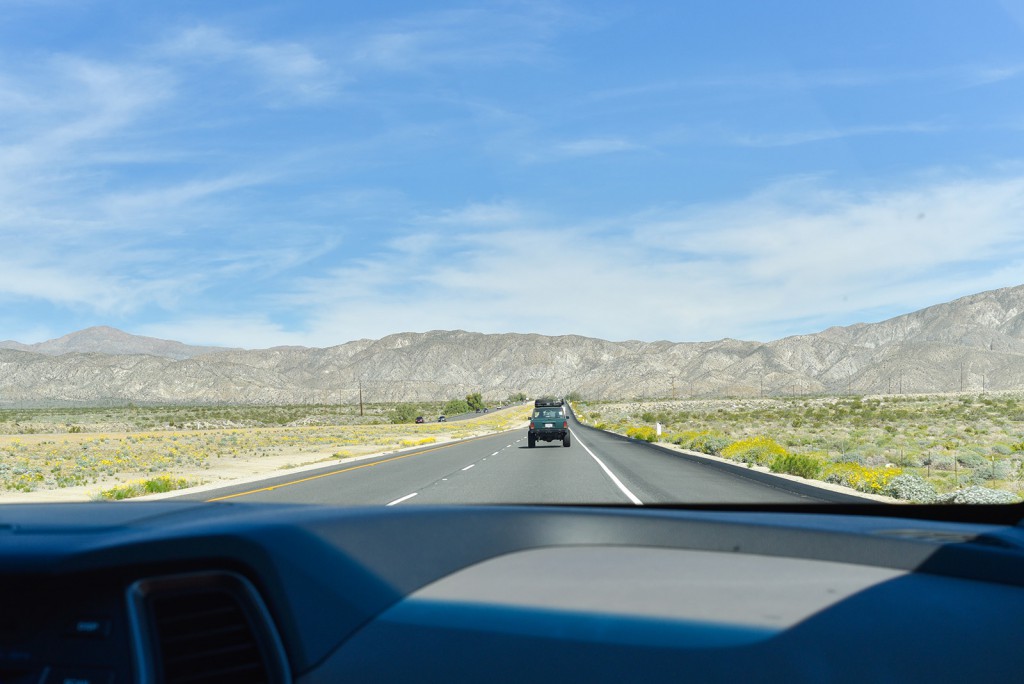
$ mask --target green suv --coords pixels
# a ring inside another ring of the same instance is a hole
[[[559,399],[536,399],[535,408],[530,420],[528,436],[528,446],[531,448],[535,447],[538,440],[551,442],[561,440],[564,447],[570,447],[570,433],[563,400]]]

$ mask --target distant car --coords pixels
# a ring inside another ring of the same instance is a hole
[[[415,419],[415,423],[420,424],[424,423],[425,421],[424,417],[422,416],[417,416]]]
[[[444,415],[440,415],[438,419],[438,422],[446,422],[446,418]]]
[[[487,413],[488,411],[488,407],[487,409],[486,407],[482,409],[484,413]]]
[[[480,413],[481,411],[480,407],[479,409],[478,407],[475,411],[476,413]]]

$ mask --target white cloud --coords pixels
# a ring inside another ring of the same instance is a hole
[[[927,123],[913,123],[909,124],[853,126],[770,134],[736,136],[732,142],[741,146],[758,147],[781,147],[853,137],[914,133],[912,134],[934,134],[948,131],[948,127],[942,125]]]
[[[572,17],[550,4],[516,6],[510,11],[497,8],[428,12],[385,24],[366,27],[366,35],[358,40],[349,57],[350,63],[362,69],[415,72],[452,65],[475,68],[500,64],[530,62],[544,56],[549,41],[557,29],[570,21],[580,21],[579,17]]]
[[[699,77],[685,76],[675,79],[636,83],[594,91],[590,96],[592,100],[631,99],[653,95],[663,96],[667,92],[703,89],[752,90],[756,92],[825,89],[861,89],[929,81],[935,81],[951,87],[971,87],[982,86],[1016,78],[1024,72],[1024,67],[1019,63],[1004,63],[952,65],[932,68],[908,69],[883,68],[879,69],[818,69],[750,70],[743,73],[722,72],[717,74],[707,70]]]
[[[259,349],[277,346],[303,346],[306,336],[284,330],[282,326],[271,322],[262,316],[229,315],[212,317],[193,317],[156,324],[143,325],[132,331],[136,334],[178,341],[188,344]]]
[[[490,147],[527,164],[559,162],[565,160],[592,157],[633,151],[645,149],[645,146],[620,137],[591,137],[553,142],[537,141],[531,131],[519,131],[514,135],[494,141]]]
[[[137,269],[125,268],[128,257],[110,252],[77,254],[72,250],[41,258],[32,255],[25,250],[14,250],[0,258],[0,299],[35,301],[83,311],[89,311],[108,316],[134,313],[147,304],[156,303],[171,307],[178,298],[187,296],[196,290],[195,278],[187,275],[175,277],[167,274],[141,272]]]
[[[777,185],[742,200],[669,212],[651,212],[594,223],[563,223],[553,218],[473,230],[438,221],[435,231],[425,225],[415,240],[400,242],[331,274],[302,281],[287,302],[307,316],[306,334],[310,344],[327,345],[361,337],[378,337],[399,331],[453,328],[490,332],[575,333],[613,339],[709,340],[728,336],[762,340],[818,330],[837,322],[852,322],[868,312],[902,313],[974,292],[1021,283],[1024,270],[1024,176],[1004,179],[936,182],[889,192],[841,193],[808,179]]]
[[[87,164],[93,151],[92,143],[109,140],[122,134],[158,105],[166,101],[173,93],[172,79],[164,72],[153,68],[115,65],[69,56],[58,56],[47,61],[43,66],[23,71],[19,78],[7,77],[6,88],[13,96],[6,99],[7,144],[0,146],[0,193],[4,193],[8,184],[23,189],[27,173],[42,173],[51,178],[55,169],[75,169]]]
[[[163,52],[175,57],[206,61],[211,60],[237,64],[259,77],[267,90],[306,102],[318,101],[334,94],[345,78],[325,60],[319,57],[307,46],[293,42],[263,42],[241,40],[216,27],[200,25],[183,31],[163,46]]]
[[[167,211],[179,211],[188,206],[204,200],[238,190],[266,184],[272,177],[255,173],[239,173],[208,180],[191,180],[153,189],[109,193],[100,199],[98,203],[108,220],[116,220],[119,226],[144,227],[152,229],[154,219],[166,216]]]
[[[525,223],[528,219],[526,213],[519,207],[511,203],[503,202],[499,203],[474,203],[458,209],[446,211],[438,216],[424,218],[427,223],[436,223],[474,227],[488,227],[505,226]]]
[[[620,138],[587,138],[557,144],[556,149],[559,154],[571,157],[578,157],[600,155],[637,149],[637,145]]]

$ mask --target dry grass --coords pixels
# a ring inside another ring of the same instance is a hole
[[[103,491],[128,486],[133,480],[150,481],[164,477],[217,482],[310,463],[323,462],[374,453],[382,453],[424,444],[448,441],[521,427],[529,408],[518,407],[456,422],[419,424],[303,424],[284,427],[264,427],[142,431],[12,434],[0,435],[0,500],[57,499],[62,491],[71,499],[94,499]],[[115,413],[110,417],[111,425],[124,426],[125,418]]]

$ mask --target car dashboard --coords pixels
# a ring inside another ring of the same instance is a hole
[[[1020,622],[1024,609],[1024,531],[1014,522],[957,522],[900,516],[910,508],[874,506],[872,515],[850,515],[815,506],[796,511],[709,510],[596,507],[467,507],[345,508],[156,502],[5,506],[0,513],[0,683],[158,682],[623,681],[682,678],[704,681],[982,681],[1017,677],[1024,669]]]

